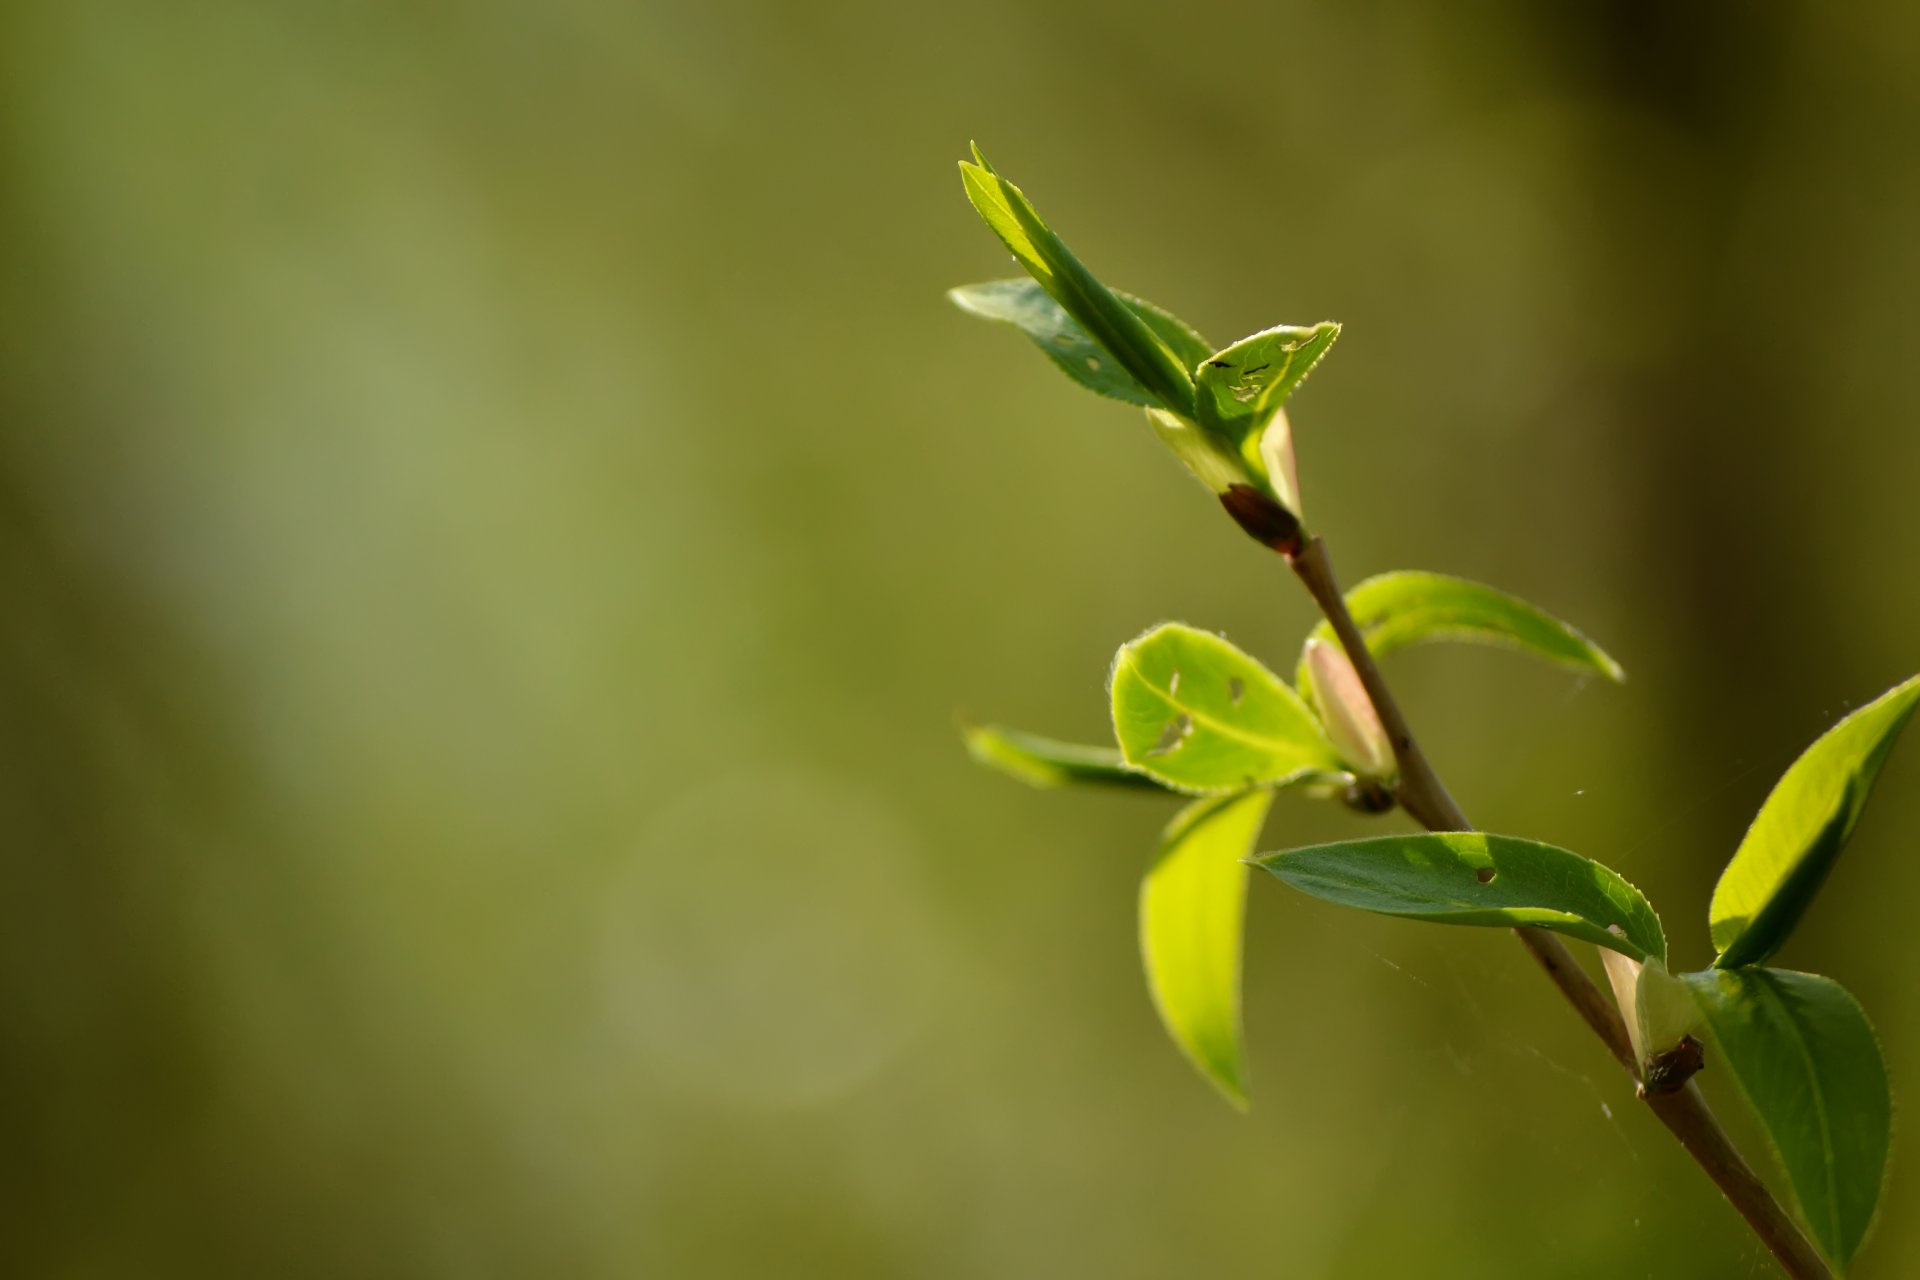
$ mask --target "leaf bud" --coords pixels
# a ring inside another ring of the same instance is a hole
[[[1339,646],[1316,637],[1308,640],[1305,647],[1306,671],[1314,703],[1320,713],[1329,740],[1344,761],[1363,777],[1388,778],[1395,776],[1396,764],[1390,740],[1352,662]]]

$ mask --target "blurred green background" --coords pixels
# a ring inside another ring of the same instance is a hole
[[[941,290],[1011,269],[963,200],[954,164],[974,136],[1098,271],[1226,340],[1271,323],[1341,319],[1345,338],[1292,406],[1308,509],[1345,575],[1428,567],[1503,585],[1582,625],[1630,668],[1625,688],[1590,687],[1504,654],[1438,648],[1395,659],[1392,673],[1454,791],[1483,826],[1563,843],[1615,865],[1664,908],[1679,964],[1704,963],[1707,891],[1780,768],[1840,712],[1918,669],[1920,11],[1907,4],[1235,3],[1187,13],[1134,2],[286,4],[14,0],[0,31],[0,1270],[11,1276],[1761,1276],[1771,1264],[1507,937],[1349,915],[1256,883],[1247,966],[1255,1109],[1232,1114],[1163,1040],[1136,970],[1133,897],[1167,803],[1146,797],[1032,793],[966,764],[955,713],[1095,739],[1111,650],[1163,617],[1219,629],[1284,669],[1312,614],[1282,566],[1236,532],[1128,411],[1075,390],[1016,336],[953,312]],[[1895,755],[1852,850],[1781,962],[1837,975],[1877,1019],[1903,1100],[1920,1099],[1920,986],[1907,938],[1919,880],[1920,746]],[[1901,1146],[1863,1277],[1920,1272],[1920,1169]],[[1268,848],[1387,828],[1283,798]]]

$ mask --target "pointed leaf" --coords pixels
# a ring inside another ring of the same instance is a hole
[[[1814,743],[1787,771],[1767,799],[1715,888],[1710,910],[1711,937],[1720,955],[1715,965],[1726,968],[1763,962],[1783,944],[1828,873],[1850,835],[1889,751],[1920,698],[1920,676],[1916,676],[1848,716]]]
[[[1578,631],[1520,599],[1475,582],[1436,573],[1398,571],[1366,579],[1346,594],[1347,604],[1376,658],[1412,644],[1435,640],[1462,640],[1515,648],[1567,667],[1621,681],[1626,677],[1621,666]],[[1332,642],[1332,628],[1322,621],[1311,636]]]
[[[1537,926],[1574,936],[1640,960],[1665,958],[1665,941],[1657,915],[1639,891],[1608,868],[1567,850],[1523,839],[1472,832],[1391,836],[1329,844],[1263,855],[1253,861],[1296,889],[1338,905],[1441,923],[1486,926]]]
[[[1034,279],[1016,278],[962,286],[949,291],[948,297],[967,313],[1020,328],[1068,376],[1095,393],[1141,407],[1158,407],[1162,402],[1139,384],[1102,345],[1095,341]],[[1205,340],[1174,316],[1144,300],[1116,293],[1182,360],[1193,364],[1209,353]]]
[[[976,211],[1047,293],[1149,393],[1167,408],[1189,416],[1194,410],[1193,377],[1165,342],[1144,320],[1101,283],[1049,228],[1019,189],[1003,179],[981,158],[979,164],[961,162],[963,184]]]
[[[1185,1055],[1236,1107],[1247,1105],[1241,1022],[1241,974],[1246,868],[1242,860],[1251,852],[1271,801],[1271,791],[1254,791],[1197,801],[1179,813],[1163,835],[1157,860],[1143,882],[1140,900],[1140,941],[1149,989],[1164,1026]]]
[[[1309,327],[1281,326],[1246,337],[1202,361],[1197,369],[1198,405],[1201,422],[1239,442],[1263,427],[1330,347],[1340,332],[1339,324],[1325,322]]]
[[[998,726],[965,726],[963,732],[969,753],[976,762],[1043,790],[1074,784],[1095,784],[1156,791],[1166,790],[1160,783],[1127,767],[1117,749],[1068,743]]]
[[[1268,669],[1220,637],[1180,624],[1163,624],[1121,648],[1116,656],[1110,684],[1117,740],[1126,763],[1180,790],[1201,793],[1344,776],[1342,763],[1316,721],[1292,690]]]
[[[1858,1002],[1836,982],[1820,976],[1775,969],[1747,968],[1685,975],[1724,1061],[1765,1128],[1791,1184],[1812,1237],[1839,1272],[1845,1270],[1868,1234],[1880,1196],[1888,1162],[1892,1108],[1887,1071],[1877,1039]]]

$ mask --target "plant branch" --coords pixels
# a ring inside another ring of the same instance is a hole
[[[1400,775],[1396,795],[1406,813],[1430,831],[1469,831],[1474,829],[1422,752],[1346,604],[1321,539],[1315,537],[1287,560],[1341,641],[1391,741]],[[1791,1218],[1736,1149],[1692,1082],[1674,1093],[1639,1095],[1711,1178],[1793,1280],[1831,1280],[1832,1273]],[[1521,927],[1513,932],[1612,1055],[1638,1083],[1641,1072],[1620,1014],[1559,938],[1539,928]]]

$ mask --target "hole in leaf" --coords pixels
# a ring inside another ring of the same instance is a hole
[[[1064,347],[1071,347],[1075,345],[1075,340],[1073,336],[1068,334],[1058,334],[1054,339],[1056,343]]]
[[[1190,715],[1183,714],[1173,720],[1168,722],[1155,746],[1146,753],[1149,757],[1168,754],[1179,746],[1192,730],[1192,719]]]
[[[1231,704],[1237,707],[1243,698],[1245,690],[1244,682],[1239,677],[1230,677],[1228,681],[1228,691]]]
[[[1490,883],[1496,878],[1497,872],[1493,866],[1486,866],[1476,869],[1475,876],[1477,882],[1484,885]]]
[[[1171,674],[1168,687],[1169,696],[1177,695],[1181,676],[1179,671],[1175,670]]]
[[[1101,368],[1101,363],[1097,358],[1089,356],[1085,361],[1089,370],[1097,372]]]

